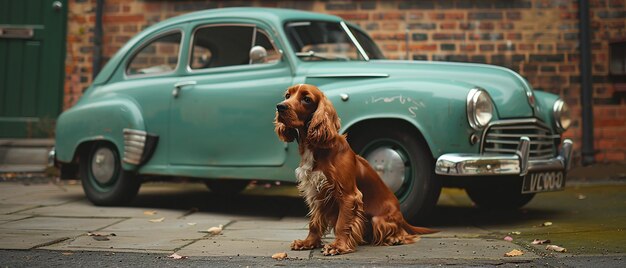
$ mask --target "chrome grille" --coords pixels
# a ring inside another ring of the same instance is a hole
[[[549,127],[535,119],[529,119],[527,120],[508,120],[492,122],[486,129],[483,134],[481,148],[481,153],[507,154],[511,154],[515,153],[521,137],[525,136],[530,139],[530,149],[529,158],[532,160],[553,158],[556,154],[557,149],[556,146],[560,137],[558,134],[553,134]]]

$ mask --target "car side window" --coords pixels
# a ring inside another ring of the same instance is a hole
[[[175,70],[179,60],[179,55],[181,44],[182,36],[181,32],[174,32],[157,38],[151,41],[137,52],[130,61],[126,70],[127,75],[155,74],[171,72]]]
[[[267,33],[253,26],[241,25],[212,25],[199,28],[194,33],[189,66],[193,70],[242,65],[265,63],[274,63],[279,61],[281,56],[280,52],[273,44]],[[262,62],[250,60],[250,55],[251,49],[255,46],[260,46],[264,48],[267,53]]]

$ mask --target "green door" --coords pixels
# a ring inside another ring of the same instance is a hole
[[[61,110],[64,74],[65,39],[67,0],[0,0],[0,138],[19,138],[52,137],[53,133],[55,120]]]

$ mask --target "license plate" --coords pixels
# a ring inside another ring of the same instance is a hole
[[[529,173],[525,176],[523,182],[522,193],[529,193],[546,192],[563,190],[565,185],[565,174],[561,171],[548,171],[544,172]]]

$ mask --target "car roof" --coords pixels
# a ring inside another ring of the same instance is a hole
[[[171,25],[210,18],[257,19],[279,27],[284,23],[289,21],[304,20],[316,20],[333,21],[338,22],[343,20],[340,17],[331,15],[304,11],[289,9],[252,7],[235,7],[231,8],[224,8],[210,9],[193,12],[177,16],[164,20],[149,27],[136,35],[115,54],[100,72],[98,76],[94,79],[93,84],[100,84],[104,83],[109,79],[116,68],[123,55],[127,53],[132,45],[138,42],[154,32]]]
[[[287,21],[300,20],[315,20],[338,21],[343,20],[339,17],[331,15],[291,9],[270,8],[250,7],[234,7],[232,8],[228,8],[210,9],[193,12],[171,18],[161,22],[164,24],[174,24],[187,21],[199,20],[209,18],[253,18],[280,23]]]

